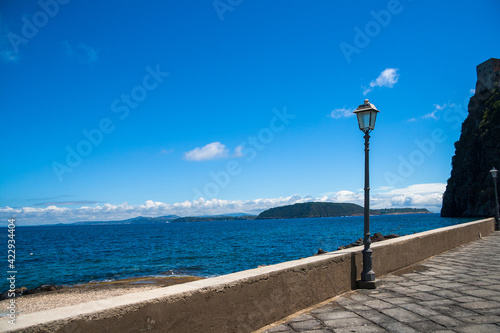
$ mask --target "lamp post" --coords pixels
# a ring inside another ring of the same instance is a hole
[[[370,199],[369,194],[370,190],[369,185],[369,133],[374,129],[377,113],[380,112],[373,104],[369,103],[369,99],[365,99],[364,104],[360,105],[354,112],[357,116],[359,127],[364,134],[365,144],[365,176],[364,199],[364,241],[363,239],[364,248],[362,252],[363,256],[363,270],[361,274],[361,281],[358,281],[358,288],[367,289],[372,289],[376,288],[375,278],[375,274],[373,270],[372,255],[372,251],[370,248],[371,241],[370,236]]]
[[[497,170],[493,167],[491,171],[490,169],[490,173],[491,173],[494,185],[495,199],[496,210],[495,211],[495,215],[496,225],[495,223],[496,230],[500,230],[500,221],[499,204],[497,188],[497,180],[498,170]]]

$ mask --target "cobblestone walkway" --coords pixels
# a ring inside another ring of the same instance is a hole
[[[375,290],[358,290],[347,293],[290,318],[285,323],[278,323],[263,332],[269,333],[286,332],[330,333],[367,332],[371,333],[384,332],[469,332],[473,333],[500,332],[500,231],[492,235],[427,260],[419,265],[413,272],[400,275],[388,275],[382,278],[383,285]]]

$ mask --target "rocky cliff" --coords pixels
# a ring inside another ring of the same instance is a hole
[[[452,170],[443,199],[443,204],[440,216],[447,217],[482,217],[495,215],[494,188],[490,170],[494,167],[500,170],[500,94],[498,88],[494,90],[481,89],[470,99],[468,107],[468,116],[462,125],[460,140],[455,143],[456,152],[452,159]]]

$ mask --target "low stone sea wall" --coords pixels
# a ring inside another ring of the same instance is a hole
[[[355,247],[311,257],[212,278],[91,302],[18,316],[15,326],[0,321],[0,331],[81,333],[86,332],[210,332],[250,332],[313,305],[355,288],[362,269],[362,247]],[[405,268],[435,255],[475,240],[494,232],[494,219],[491,218],[392,239],[372,244],[374,272],[383,280],[383,275]]]

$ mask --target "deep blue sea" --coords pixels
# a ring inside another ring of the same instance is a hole
[[[187,222],[145,225],[16,227],[16,287],[33,288],[43,284],[71,285],[93,281],[112,280],[137,276],[190,275],[209,277],[311,256],[321,248],[326,251],[332,251],[361,237],[363,232],[363,217],[348,217],[270,220],[205,222]],[[438,214],[371,216],[371,233],[379,232],[385,235],[391,233],[405,235],[471,221],[472,219],[441,218]],[[9,289],[6,278],[1,278],[0,291]],[[7,278],[8,265],[6,258],[0,266]],[[7,254],[7,227],[3,230],[4,248]]]

